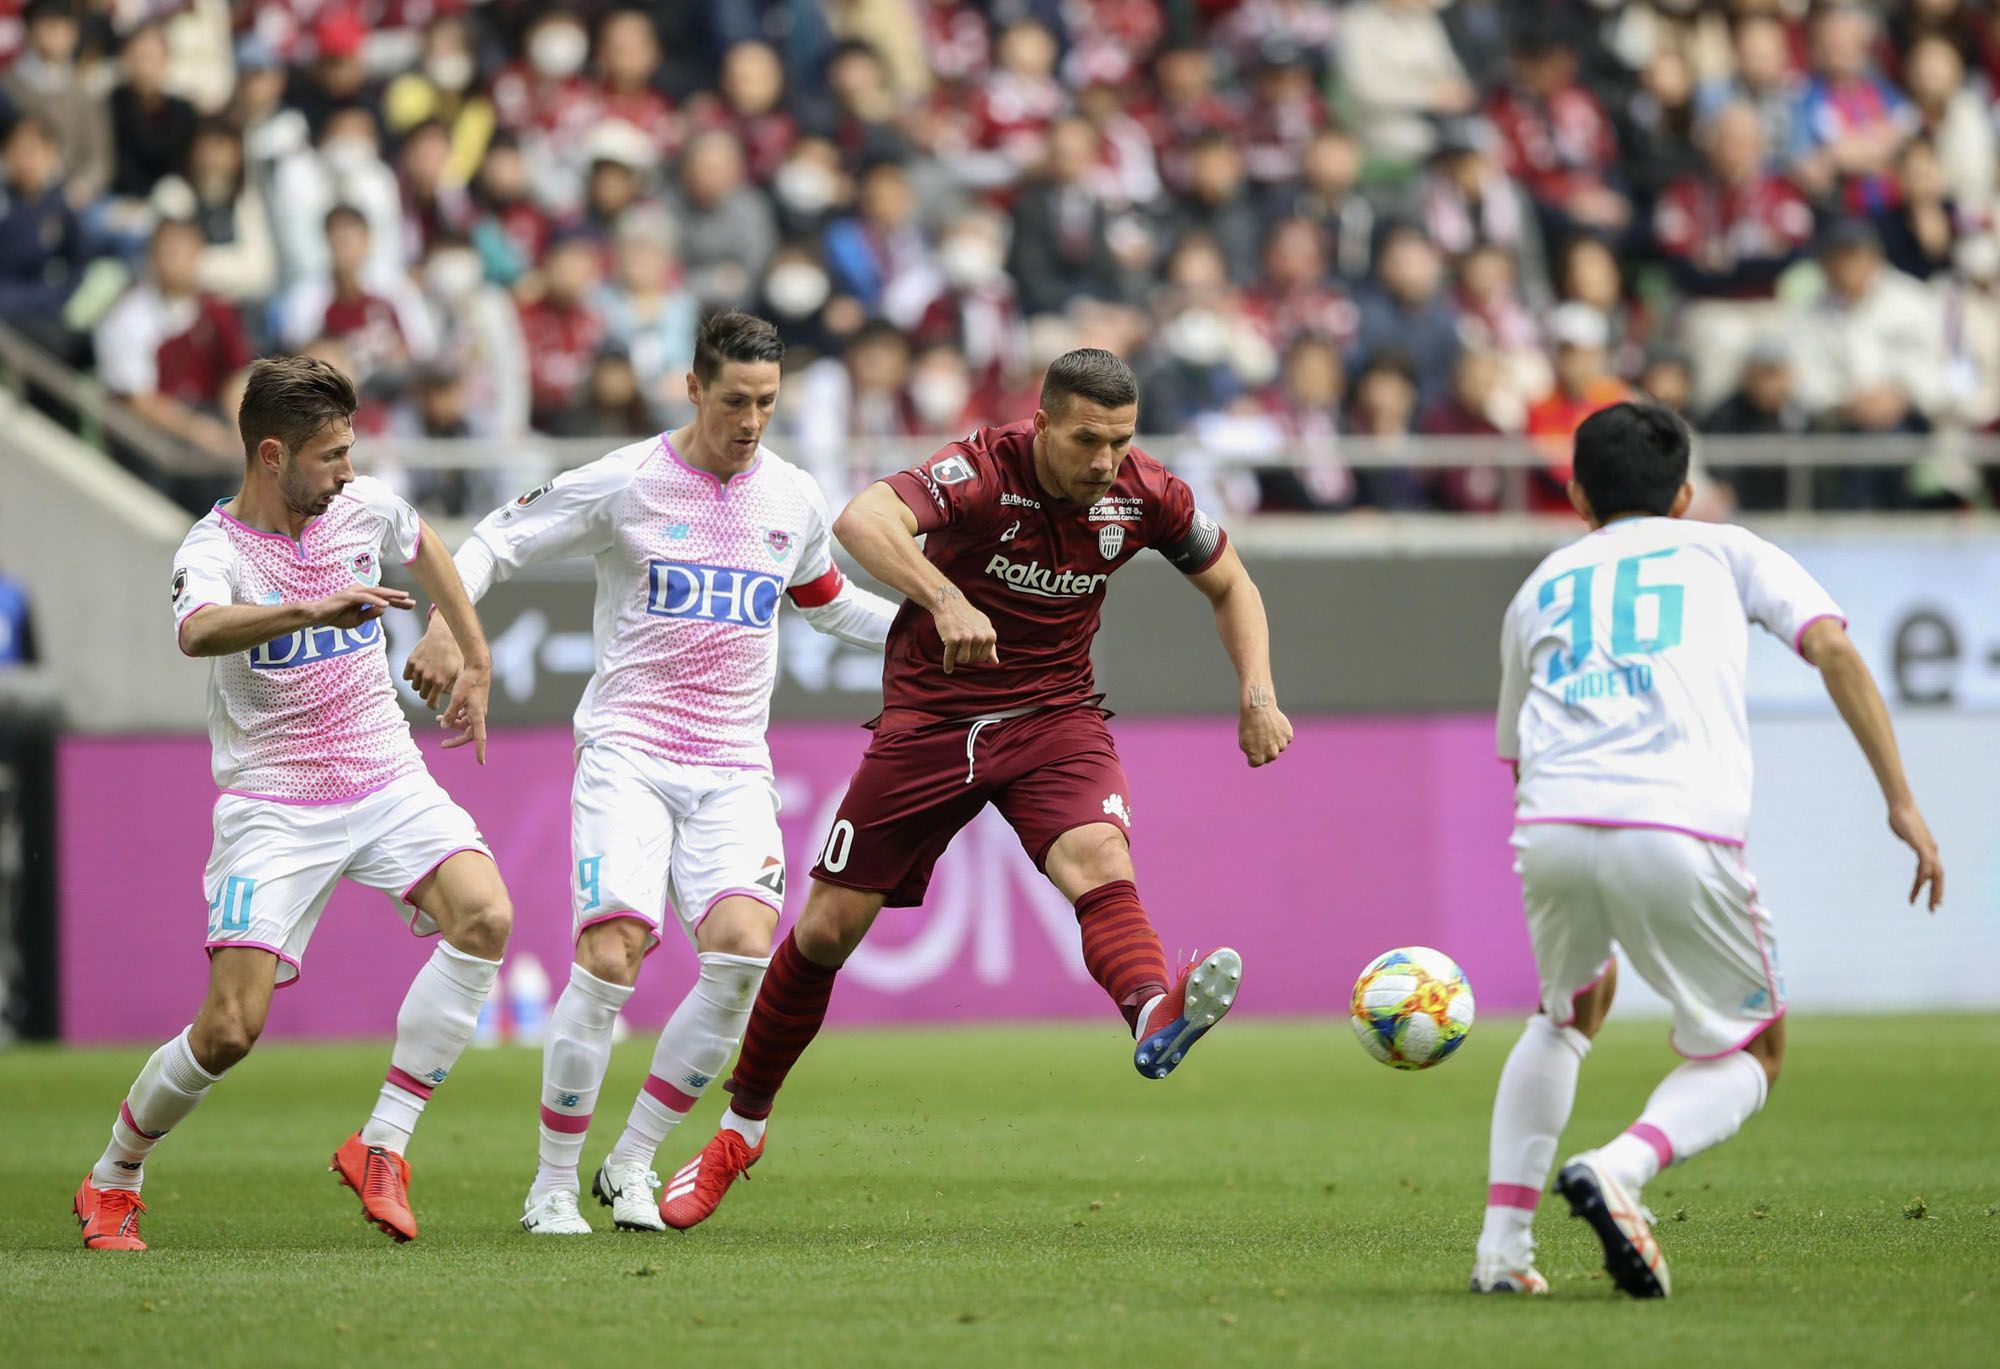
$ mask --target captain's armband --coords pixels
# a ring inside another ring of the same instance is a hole
[[[1176,541],[1163,545],[1159,549],[1168,561],[1184,574],[1198,574],[1212,565],[1226,543],[1227,537],[1220,524],[1208,514],[1197,508],[1186,532]]]

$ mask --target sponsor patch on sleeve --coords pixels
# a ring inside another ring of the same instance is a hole
[[[949,486],[968,481],[974,478],[974,471],[968,459],[963,454],[953,454],[933,464],[929,469],[933,479],[941,486]]]

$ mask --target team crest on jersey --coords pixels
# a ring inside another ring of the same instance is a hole
[[[1121,551],[1125,540],[1125,528],[1118,524],[1107,524],[1099,529],[1098,540],[1101,553],[1106,560],[1115,560]]]
[[[531,504],[548,492],[552,488],[553,480],[520,495],[515,502],[517,506],[526,506]]]
[[[774,559],[782,562],[789,554],[793,540],[793,533],[782,529],[767,529],[765,535],[766,545]]]
[[[938,485],[949,486],[968,481],[974,478],[974,471],[969,462],[963,455],[955,454],[939,461],[929,468],[933,478]]]
[[[378,584],[380,580],[380,568],[375,554],[371,551],[364,550],[354,556],[351,563],[353,575],[358,583],[371,586]]]
[[[172,599],[175,604],[179,604],[187,590],[188,573],[185,567],[176,567],[172,578]]]

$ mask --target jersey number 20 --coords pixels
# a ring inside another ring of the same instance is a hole
[[[1614,661],[1633,656],[1651,655],[1677,645],[1681,641],[1685,590],[1680,584],[1643,584],[1639,576],[1644,562],[1675,555],[1677,547],[1618,560],[1614,569],[1611,622],[1612,636],[1609,655]],[[1594,578],[1601,566],[1583,566],[1551,578],[1541,586],[1538,597],[1540,608],[1550,608],[1557,599],[1557,587],[1565,581],[1572,583],[1568,607],[1555,623],[1559,627],[1567,623],[1571,644],[1567,651],[1559,649],[1550,657],[1546,681],[1552,685],[1581,668],[1596,646],[1592,611]],[[1649,600],[1655,608],[1651,636],[1641,637],[1639,627],[1640,602]]]

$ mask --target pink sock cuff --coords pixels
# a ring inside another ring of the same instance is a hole
[[[687,1093],[668,1081],[656,1075],[649,1075],[642,1086],[643,1092],[671,1111],[684,1114],[690,1110],[698,1100],[697,1095]]]
[[[1517,1184],[1496,1183],[1489,1185],[1487,1207],[1507,1207],[1533,1211],[1538,1205],[1540,1192],[1538,1188]]]
[[[139,1126],[127,1102],[121,1100],[120,1109],[120,1119],[127,1128],[147,1140],[156,1141],[165,1135],[166,1131],[152,1132]]]
[[[541,1109],[541,1124],[554,1132],[573,1135],[579,1135],[587,1132],[591,1122],[592,1114],[588,1113],[572,1115],[558,1112],[544,1104]]]
[[[1626,1133],[1649,1146],[1656,1153],[1662,1170],[1668,1167],[1674,1162],[1674,1152],[1671,1140],[1657,1127],[1642,1121],[1629,1126]]]
[[[385,1079],[387,1083],[408,1092],[421,1099],[428,1100],[432,1095],[434,1086],[399,1068],[392,1065],[387,1072]]]

